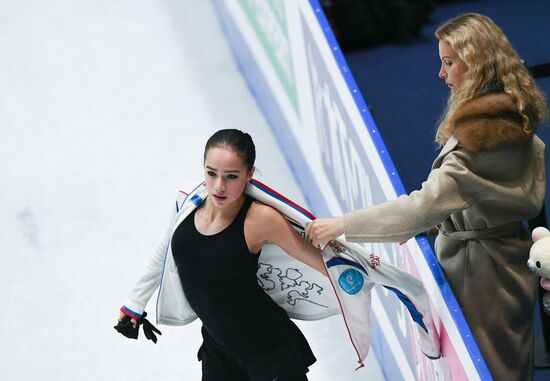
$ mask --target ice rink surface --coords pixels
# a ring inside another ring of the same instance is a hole
[[[78,1],[0,0],[0,287],[3,297],[0,314],[0,380],[200,380],[200,364],[195,356],[200,343],[200,321],[184,327],[159,326],[163,333],[156,345],[143,338],[135,342],[124,338],[113,330],[121,306],[165,226],[177,187],[202,179],[202,157],[205,140],[219,128],[237,128],[250,132],[256,143],[258,178],[303,205],[304,199],[270,129],[237,69],[209,1],[179,0],[86,0]],[[309,380],[382,380],[380,368],[372,350],[363,369],[354,372],[357,358],[339,316],[317,322],[298,322],[319,360],[310,370]],[[154,297],[147,308],[154,322]]]

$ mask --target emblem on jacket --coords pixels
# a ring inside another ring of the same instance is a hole
[[[347,293],[351,295],[357,294],[361,289],[364,283],[364,279],[362,274],[358,270],[351,268],[352,269],[347,269],[339,276],[338,281],[339,286]]]
[[[328,244],[332,249],[335,253],[343,253],[346,251],[342,244],[341,244],[335,240],[333,240],[328,243]]]
[[[371,263],[370,267],[374,269],[381,264],[380,257],[372,253],[370,255],[370,259]]]

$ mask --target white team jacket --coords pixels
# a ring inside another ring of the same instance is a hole
[[[156,323],[168,325],[185,325],[196,319],[196,315],[187,301],[171,251],[171,238],[178,225],[205,199],[208,194],[204,185],[200,184],[188,194],[179,192],[168,228],[155,248],[142,276],[139,278],[122,309],[126,314],[139,319],[155,290],[159,288],[156,310]],[[285,309],[290,317],[305,320],[316,320],[340,313],[340,309],[329,280],[321,274],[290,256],[273,244],[268,244],[263,247],[259,260],[258,283],[275,301]],[[310,213],[263,184],[253,179],[244,192],[257,200],[281,210],[286,208],[288,213]],[[303,232],[303,227],[295,222],[287,214],[287,218],[297,232]],[[315,217],[309,214],[309,220]]]
[[[439,337],[433,321],[429,299],[421,282],[411,275],[379,258],[372,259],[362,246],[347,242],[340,237],[323,248],[323,257],[328,273],[328,278],[290,256],[273,244],[264,245],[259,260],[257,278],[264,291],[286,310],[290,317],[305,320],[317,320],[342,312],[352,342],[361,364],[368,352],[370,340],[370,294],[374,285],[378,284],[394,293],[407,309],[411,316],[418,345],[424,354],[431,358],[438,358],[440,354]],[[185,296],[174,260],[171,253],[171,238],[176,228],[208,195],[203,183],[187,194],[183,193],[177,198],[168,229],[155,248],[143,274],[136,284],[122,310],[130,316],[140,318],[149,300],[157,288],[159,289],[156,309],[157,323],[169,325],[186,325],[197,318]],[[303,235],[306,224],[316,217],[307,211],[257,180],[251,180],[244,192],[262,203],[273,207],[283,214],[298,233]]]

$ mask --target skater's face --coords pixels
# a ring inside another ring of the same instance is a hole
[[[209,193],[209,197],[215,206],[224,208],[231,204],[242,196],[245,186],[252,176],[254,168],[249,171],[246,165],[239,155],[233,150],[226,146],[218,146],[208,149],[205,158],[205,180],[207,189]]]
[[[444,41],[439,41],[439,54],[441,61],[441,67],[439,73],[439,77],[445,81],[446,85],[450,88],[453,93],[457,91],[462,84],[464,75],[468,69],[465,63],[452,48],[450,44]]]

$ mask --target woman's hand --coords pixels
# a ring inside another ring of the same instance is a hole
[[[308,223],[305,230],[306,237],[311,240],[313,245],[317,247],[320,247],[344,233],[344,226],[342,217],[333,217],[331,218],[322,218],[314,220]]]
[[[121,311],[120,314],[118,321],[120,322],[125,316],[128,316]],[[137,320],[133,318],[131,318],[131,322],[134,328],[135,328],[137,324]]]

